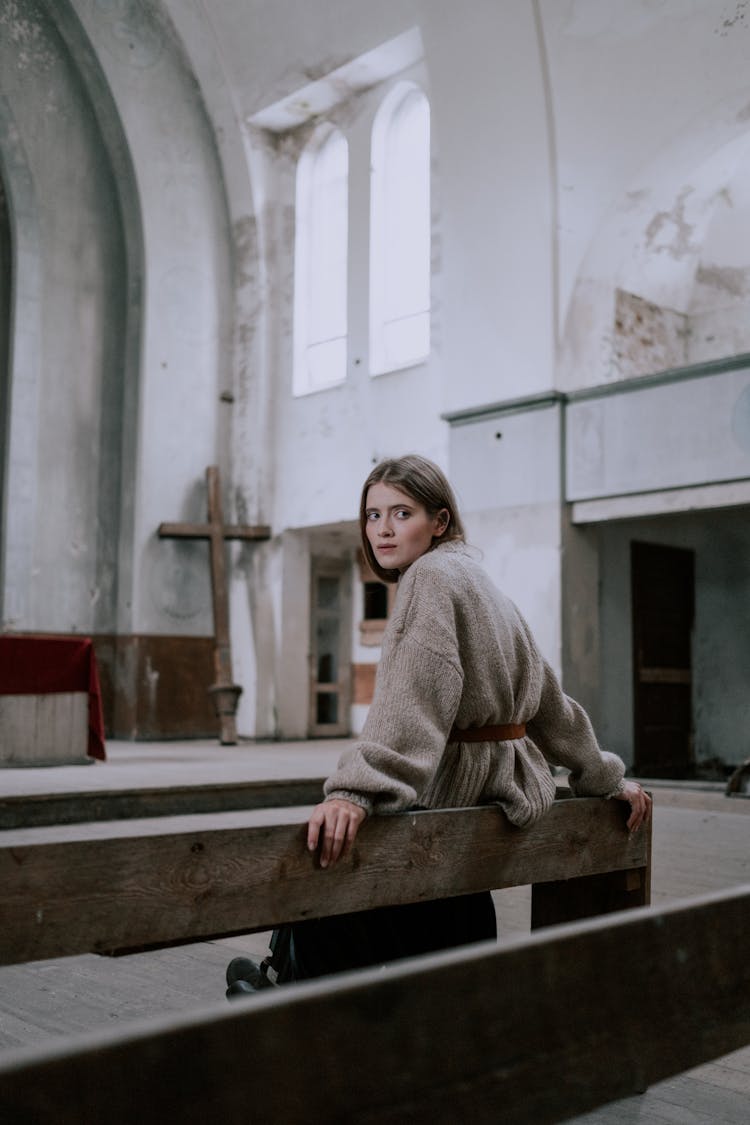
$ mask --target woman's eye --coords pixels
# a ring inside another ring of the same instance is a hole
[[[371,522],[377,519],[380,513],[374,512],[366,512],[366,519]]]
[[[399,510],[395,513],[399,519],[408,519],[410,514],[408,510],[402,510]]]

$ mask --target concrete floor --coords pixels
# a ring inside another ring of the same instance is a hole
[[[0,968],[0,1050],[47,1042],[55,1038],[164,1014],[189,1011],[222,999],[226,962],[239,951],[262,956],[268,935],[252,935],[111,959],[90,955]],[[0,770],[0,797],[100,791],[137,786],[208,785],[252,780],[325,776],[348,744],[346,740],[290,743],[247,743],[228,748],[209,741],[149,744],[109,742],[106,762],[92,765]],[[750,881],[750,799],[724,797],[722,785],[653,784],[655,807],[652,899],[655,905]],[[750,1047],[652,1087],[643,1096],[620,1101],[573,1120],[576,1125],[604,1125],[678,1123],[682,1125],[747,1125],[750,1120]],[[500,940],[529,930],[530,894],[526,887],[496,894]]]

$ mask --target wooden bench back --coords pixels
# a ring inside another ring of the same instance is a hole
[[[0,1062],[0,1118],[21,1125],[132,1125],[161,1125],[165,1122],[284,1125],[308,1123],[452,1123],[465,1118],[476,1124],[545,1125],[640,1091],[652,1083],[743,1046],[750,1041],[750,961],[745,954],[750,922],[750,885],[656,911],[639,910],[556,928],[501,946],[487,944],[378,969],[264,992],[246,1001],[148,1025],[91,1035],[61,1046],[6,1055]]]
[[[305,849],[305,810],[269,810],[208,816],[9,830],[0,835],[0,962],[5,964],[91,952],[123,951],[269,929],[283,922],[490,889],[533,884],[532,920],[534,927],[649,902],[650,838],[648,830],[629,836],[625,827],[627,805],[598,798],[558,800],[543,821],[525,830],[513,827],[496,807],[420,812],[373,818],[364,825],[349,859],[325,871]]]

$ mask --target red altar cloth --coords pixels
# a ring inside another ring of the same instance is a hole
[[[88,755],[99,760],[105,760],[104,727],[98,671],[92,640],[84,637],[67,637],[56,635],[20,635],[0,634],[0,694],[15,695],[79,692],[88,692]]]

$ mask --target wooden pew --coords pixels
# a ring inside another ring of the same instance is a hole
[[[137,819],[153,817],[310,805],[322,800],[324,777],[291,779],[243,781],[233,780],[225,782],[126,788],[81,790],[59,793],[0,795],[0,830],[78,823],[91,821]]]
[[[305,848],[305,810],[266,810],[205,816],[9,830],[0,834],[0,965],[91,952],[119,952],[269,929],[277,923],[482,890],[532,884],[532,926],[537,927],[649,902],[650,830],[629,835],[625,828],[626,804],[590,798],[557,800],[548,815],[530,829],[515,829],[496,807],[420,812],[373,818],[364,825],[349,859],[326,871]]]
[[[478,1125],[546,1125],[645,1089],[650,1084],[750,1043],[750,961],[745,954],[750,918],[749,885],[655,911],[641,909],[546,930],[502,946],[492,944],[261,993],[245,1001],[135,1028],[87,1035],[54,1047],[16,1052],[0,1059],[0,1119],[19,1125],[161,1125],[165,1122],[284,1125],[303,1123],[451,1123],[466,1117]]]

